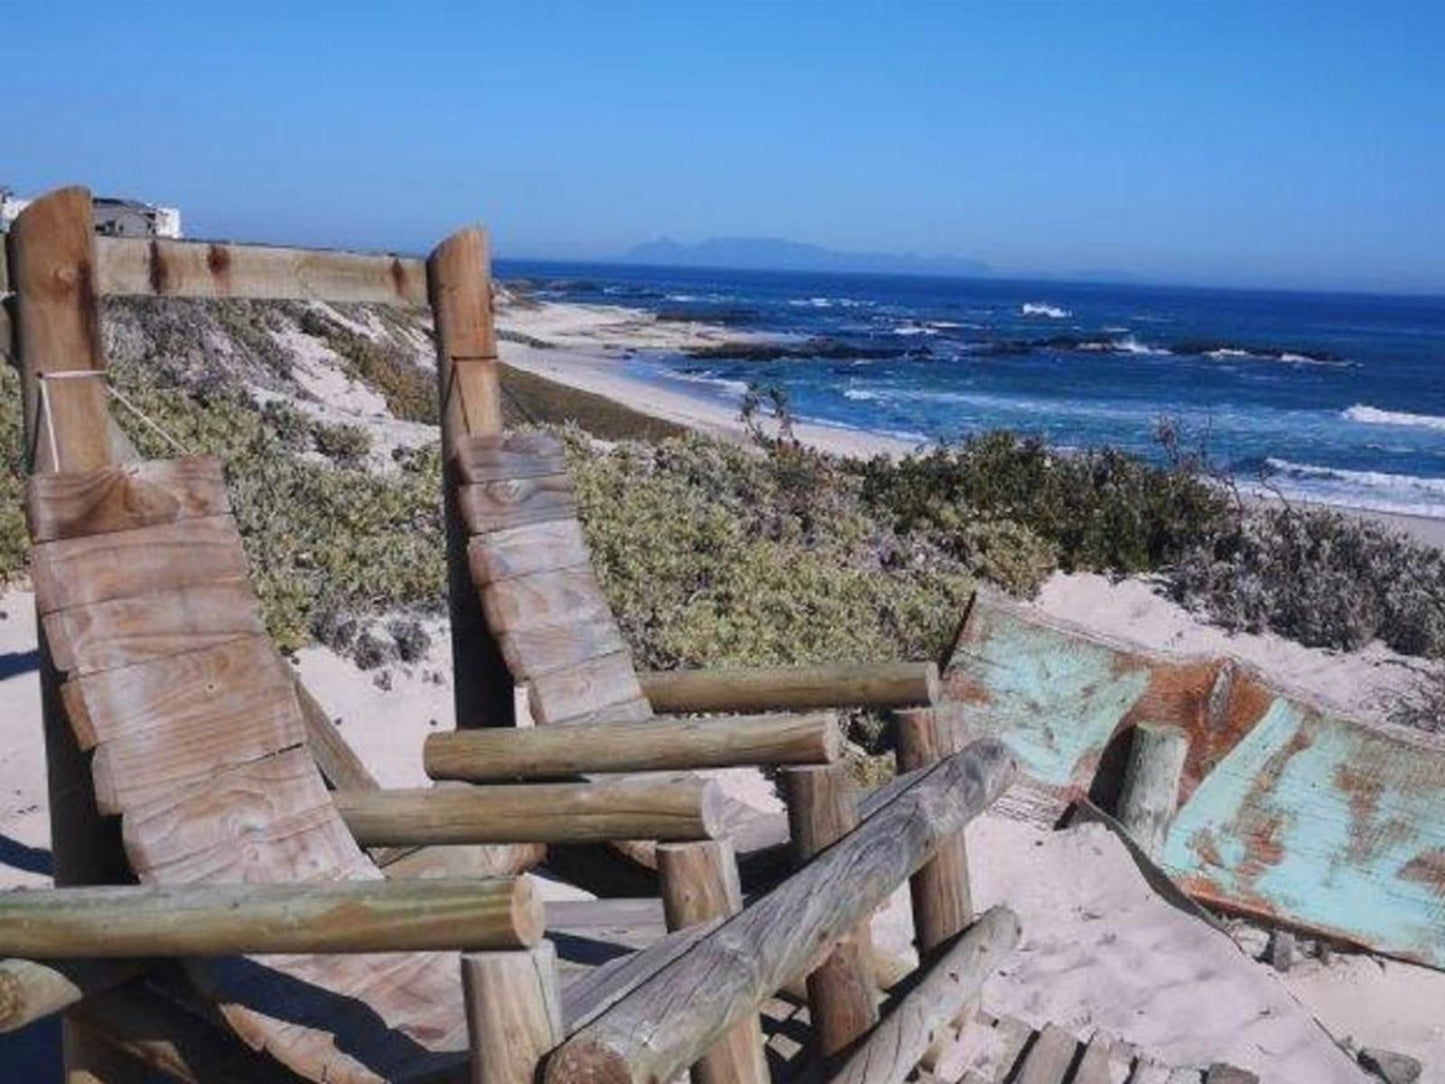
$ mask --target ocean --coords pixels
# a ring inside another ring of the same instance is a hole
[[[1171,419],[1218,469],[1230,472],[1247,488],[1269,488],[1295,499],[1445,519],[1445,298],[1225,290],[1131,285],[719,270],[500,261],[499,278],[526,281],[539,299],[634,306],[666,319],[713,321],[776,340],[770,347],[711,357],[641,353],[624,362],[637,375],[735,405],[749,383],[785,387],[797,418],[924,441],[947,441],[998,427],[1041,436],[1062,449],[1109,445],[1159,460],[1164,454],[1155,436],[1161,419]]]

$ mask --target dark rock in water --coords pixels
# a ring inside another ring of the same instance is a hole
[[[1358,1055],[1358,1061],[1362,1068],[1388,1084],[1413,1084],[1420,1079],[1423,1069],[1422,1064],[1415,1058],[1395,1052],[1373,1047],[1366,1047],[1361,1049]]]
[[[688,349],[687,355],[694,358],[721,360],[769,361],[791,359],[825,359],[829,360],[919,358],[931,356],[931,352],[925,347],[910,348],[854,343],[828,338],[815,338],[800,344],[773,342],[734,342]]]
[[[659,322],[675,322],[682,323],[699,322],[731,326],[748,324],[756,321],[757,313],[753,310],[742,308],[697,309],[680,308],[678,309],[663,309],[656,312],[655,319]]]
[[[1329,351],[1303,348],[1287,348],[1275,346],[1231,342],[1226,340],[1187,340],[1172,344],[1168,348],[1171,353],[1187,356],[1198,356],[1221,352],[1238,352],[1255,358],[1271,360],[1281,360],[1287,357],[1302,358],[1315,362],[1334,363],[1344,361],[1342,357]]]

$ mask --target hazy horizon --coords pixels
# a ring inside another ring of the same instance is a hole
[[[863,4],[556,5],[541,19],[528,9],[416,3],[405,10],[334,4],[185,8],[136,5],[118,22],[114,7],[83,4],[17,7],[7,18],[7,146],[0,181],[27,195],[66,183],[181,207],[192,235],[422,252],[461,222],[484,221],[504,258],[603,261],[653,238],[776,237],[841,251],[978,259],[1002,277],[1064,277],[1101,267],[1143,284],[1445,294],[1445,223],[1437,183],[1445,168],[1444,8],[1428,4],[964,5],[883,9]]]

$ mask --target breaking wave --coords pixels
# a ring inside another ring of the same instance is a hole
[[[1037,316],[1052,319],[1066,319],[1072,316],[1071,310],[1041,302],[1026,302],[1021,307],[1021,314],[1025,316]]]
[[[1445,430],[1445,417],[1438,416],[1386,410],[1363,404],[1356,404],[1343,411],[1341,416],[1347,420],[1366,424],[1381,425],[1404,426],[1437,430]]]
[[[1445,517],[1445,479],[1372,471],[1360,471],[1297,463],[1275,457],[1265,460],[1265,476],[1270,485],[1291,498],[1327,504],[1392,513],[1437,518]]]

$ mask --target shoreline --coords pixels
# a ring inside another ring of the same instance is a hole
[[[566,302],[506,303],[498,308],[499,354],[506,364],[563,385],[602,396],[638,412],[724,439],[745,442],[748,435],[735,407],[686,386],[685,380],[641,376],[628,367],[640,354],[672,352],[751,339],[770,340],[768,336],[738,332],[718,324],[660,322],[645,310]],[[796,421],[793,429],[802,442],[822,452],[855,458],[907,455],[927,446],[929,442],[812,421]],[[1373,522],[1425,546],[1445,550],[1445,518],[1295,500],[1297,506],[1321,508]],[[1267,493],[1247,493],[1244,500],[1251,506],[1264,507],[1284,499]]]

